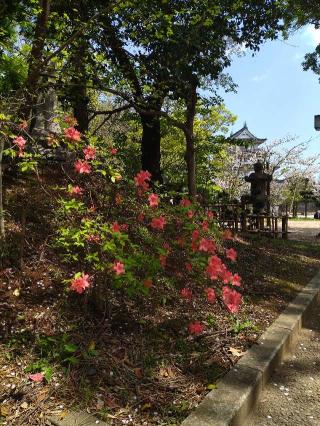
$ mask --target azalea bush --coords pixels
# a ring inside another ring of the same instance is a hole
[[[70,265],[75,272],[73,276],[65,280],[69,290],[78,293],[80,297],[84,295],[98,297],[99,301],[107,300],[109,288],[117,288],[132,297],[166,290],[161,284],[165,276],[172,287],[176,287],[180,298],[190,301],[193,297],[192,291],[185,283],[185,274],[203,285],[203,295],[210,304],[219,303],[224,305],[232,315],[238,311],[241,301],[240,287],[242,279],[233,271],[237,256],[236,252],[229,244],[233,238],[230,231],[221,232],[216,221],[214,212],[207,211],[199,204],[191,201],[186,197],[180,197],[180,203],[163,189],[157,188],[151,181],[150,172],[141,170],[130,178],[122,176],[121,163],[118,159],[119,151],[111,146],[107,147],[103,141],[89,136],[82,136],[72,127],[64,129],[64,136],[76,156],[70,167],[69,176],[70,182],[64,189],[65,196],[60,198],[56,222],[64,224],[58,228],[55,244],[64,261]],[[196,321],[189,326],[189,333],[196,334],[203,332],[203,325]],[[180,273],[183,266],[184,274]]]

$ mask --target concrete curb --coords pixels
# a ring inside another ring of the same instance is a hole
[[[288,306],[284,311],[259,339],[256,345],[249,349],[236,365],[218,384],[217,389],[211,391],[193,412],[182,422],[181,426],[222,426],[233,425],[242,426],[246,425],[246,419],[258,400],[262,389],[268,381],[273,371],[281,362],[285,354],[293,348],[303,324],[314,304],[320,302],[320,271]]]

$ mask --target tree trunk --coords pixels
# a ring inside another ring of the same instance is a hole
[[[185,132],[184,130],[186,141],[186,156],[187,170],[188,188],[190,198],[195,198],[197,194],[196,183],[196,165],[195,158],[194,135],[194,120],[196,112],[197,94],[197,85],[196,81],[191,83],[189,96],[186,100],[186,113]]]
[[[3,186],[2,175],[3,171],[2,162],[4,146],[4,140],[2,137],[0,140],[0,239],[4,238],[5,234],[4,217],[3,198]]]
[[[30,55],[28,74],[24,89],[25,95],[24,104],[22,105],[18,114],[22,118],[28,120],[30,116],[33,106],[36,104],[39,93],[39,83],[42,70],[41,64],[43,57],[43,53],[50,11],[50,4],[51,0],[39,0],[39,4],[41,11],[37,19],[35,30],[34,39]]]
[[[197,194],[196,183],[195,157],[194,139],[194,135],[188,131],[186,133],[185,131],[186,147],[186,157],[187,171],[188,189],[190,198],[195,198]]]
[[[160,129],[160,117],[141,114],[140,115],[143,130],[141,144],[141,162],[142,170],[146,170],[150,172],[152,176],[152,181],[163,183],[160,167],[161,154],[160,147],[161,138]]]

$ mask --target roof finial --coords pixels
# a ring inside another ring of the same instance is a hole
[[[244,125],[243,127],[247,129],[247,124],[245,120]]]

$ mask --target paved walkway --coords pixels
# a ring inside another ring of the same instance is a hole
[[[296,349],[278,369],[274,374],[261,396],[259,404],[257,408],[248,421],[247,426],[266,426],[271,425],[284,426],[320,425],[320,305],[312,314],[312,319],[302,331]]]
[[[289,228],[289,239],[306,240],[313,240],[317,242],[316,235],[320,233],[320,220],[301,221],[289,220],[288,226]],[[320,244],[320,239],[319,242]]]

